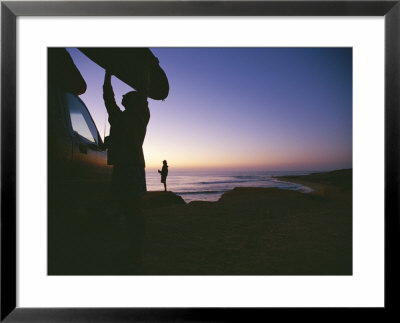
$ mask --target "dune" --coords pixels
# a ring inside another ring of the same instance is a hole
[[[142,205],[143,209],[149,209],[162,207],[174,205],[182,205],[186,204],[182,197],[179,196],[169,191],[166,192],[162,191],[152,191],[147,193],[144,197],[142,201]]]

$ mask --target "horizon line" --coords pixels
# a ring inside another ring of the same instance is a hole
[[[353,167],[345,167],[331,168],[317,169],[319,168],[311,169],[312,168],[304,169],[274,169],[247,167],[223,167],[219,166],[213,167],[188,166],[175,166],[177,167],[171,166],[176,170],[186,170],[191,171],[189,170],[210,171],[210,170],[217,171],[254,171],[277,172],[327,172],[353,169]],[[161,168],[161,166],[149,166],[144,169],[149,170],[156,170]]]

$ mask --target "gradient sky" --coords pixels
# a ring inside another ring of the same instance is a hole
[[[151,116],[144,145],[147,168],[160,168],[164,159],[175,168],[220,168],[236,170],[328,170],[352,167],[352,48],[151,48],[168,77],[171,91],[165,101],[149,100]],[[90,111],[102,137],[104,134],[106,111],[102,97],[102,86],[104,79],[104,70],[90,60],[77,49],[67,48],[88,85],[87,92],[80,96]],[[113,76],[112,82],[117,102],[120,106],[121,96],[132,89]],[[110,128],[106,122],[106,136]]]

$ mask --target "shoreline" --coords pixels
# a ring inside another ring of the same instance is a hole
[[[279,176],[273,177],[279,180],[282,180],[299,184],[304,186],[308,186],[316,192],[327,190],[331,190],[337,188],[347,190],[352,188],[352,169],[345,169],[341,170],[337,170],[326,172],[312,173],[308,175],[288,176]]]
[[[187,201],[187,197],[185,200],[185,193],[174,192],[173,190],[168,192],[172,193],[182,198],[185,202],[187,204],[200,201],[205,202],[216,203],[226,194],[237,189],[244,188],[248,189],[257,188],[274,188],[285,191],[292,191],[299,192],[304,194],[319,193],[328,189],[328,190],[332,188],[332,184],[323,181],[322,182],[320,178],[330,174],[335,173],[346,172],[350,172],[352,169],[348,169],[344,170],[339,170],[323,172],[319,172],[313,173],[306,175],[295,175],[275,176],[271,176],[272,179],[276,180],[281,183],[293,184],[294,185],[301,185],[297,188],[266,187],[260,186],[238,186],[226,191],[222,191],[218,193],[219,196],[215,199],[210,200],[208,199],[194,199]],[[153,191],[148,191],[146,195],[158,195],[166,192],[159,190],[155,190]],[[194,192],[193,195],[204,195],[209,192],[205,192],[200,191],[198,192]],[[214,192],[208,193],[216,195],[218,194]]]

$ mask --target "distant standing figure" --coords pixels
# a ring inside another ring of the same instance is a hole
[[[163,166],[161,172],[159,169],[158,171],[161,175],[161,183],[165,184],[164,185],[164,191],[167,191],[166,180],[166,179],[168,175],[168,167],[167,162],[165,159],[163,162]]]

